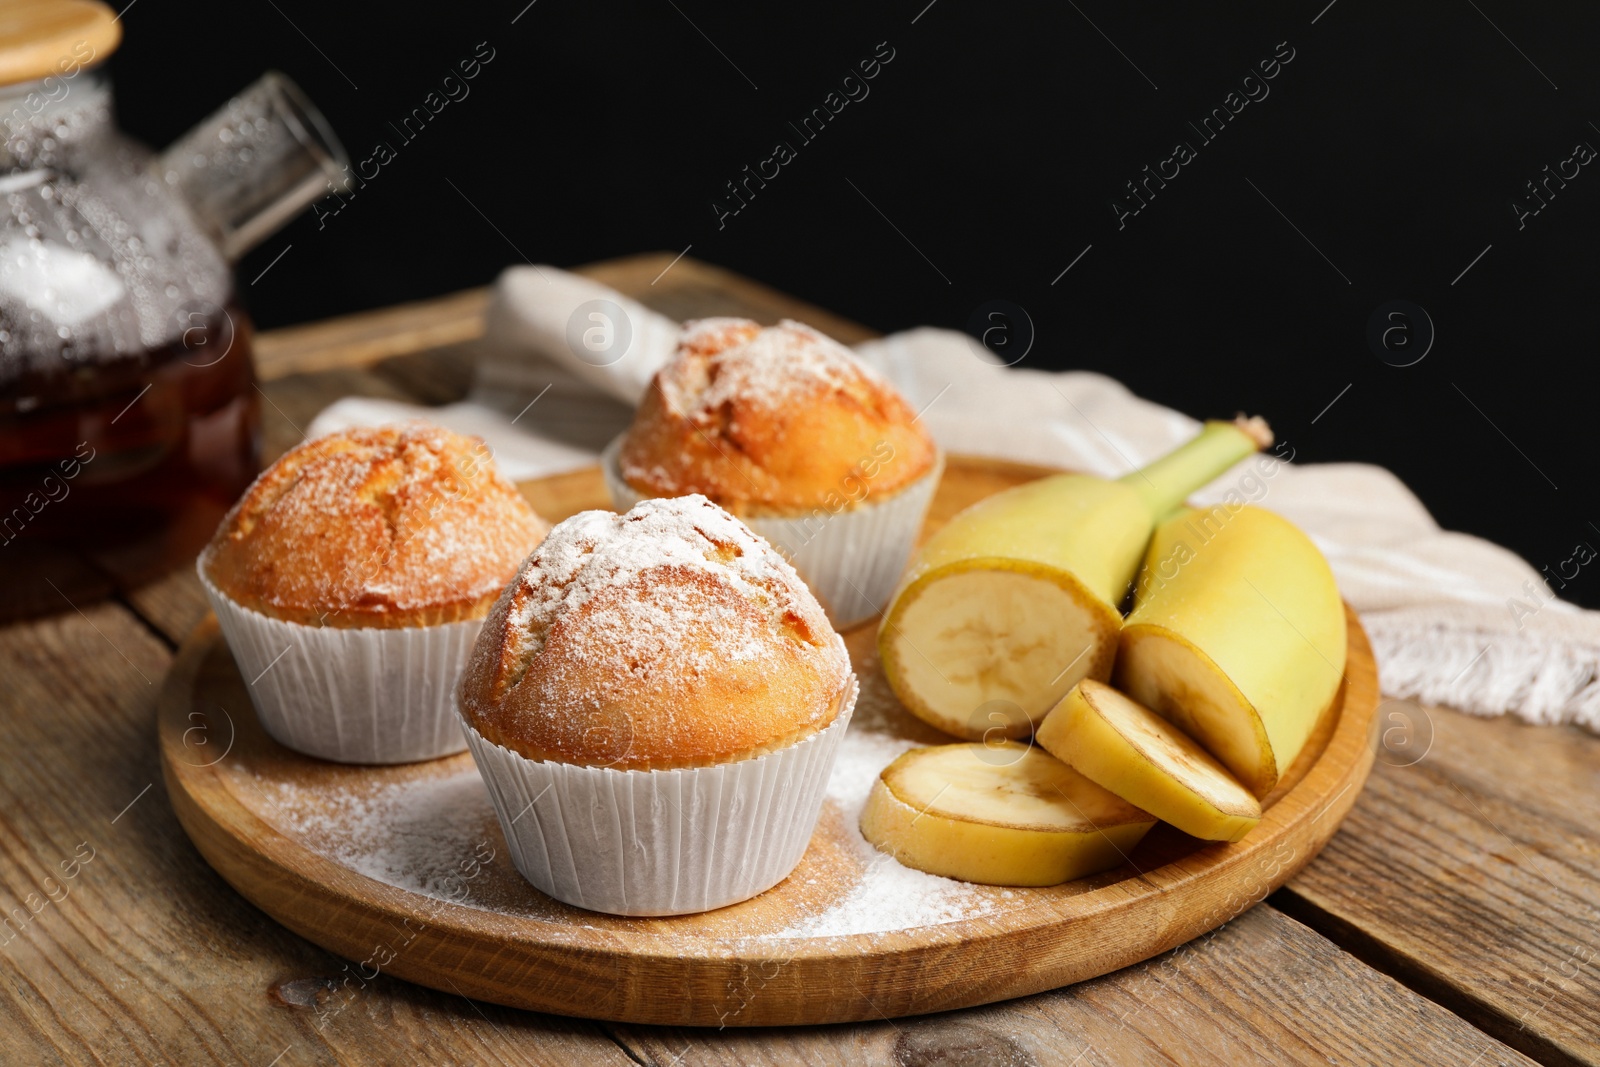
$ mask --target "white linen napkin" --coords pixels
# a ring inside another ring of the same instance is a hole
[[[1574,722],[1600,733],[1600,615],[1558,600],[1540,573],[1511,552],[1481,539],[1440,529],[1421,502],[1390,471],[1366,464],[1259,465],[1254,458],[1238,466],[1194,498],[1202,505],[1243,498],[1279,512],[1306,531],[1329,558],[1344,596],[1360,615],[1374,644],[1385,694],[1492,716],[1507,712],[1536,723]],[[488,440],[504,475],[518,481],[592,464],[605,443],[626,428],[633,408],[655,371],[673,352],[678,324],[591,280],[547,266],[510,268],[501,275],[488,313],[485,356],[469,400],[436,409],[355,397],[340,400],[316,417],[309,434],[421,416]],[[861,344],[854,350],[899,387],[945,449],[1119,476],[1172,449],[1197,431],[1198,420],[1135,396],[1117,382],[1100,374],[1007,368],[963,333],[922,327]],[[1294,441],[1280,441],[1275,454],[1292,460]]]

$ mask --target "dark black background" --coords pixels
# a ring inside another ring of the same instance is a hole
[[[1409,482],[1444,525],[1489,536],[1552,569],[1582,539],[1600,546],[1591,427],[1600,166],[1588,166],[1520,230],[1511,201],[1581,141],[1600,147],[1596,101],[1600,7],[1460,0],[1399,6],[1368,0],[1250,3],[1009,5],[955,0],[717,7],[703,1],[315,4],[300,0],[142,0],[125,13],[126,42],[112,62],[124,128],[162,146],[270,66],[287,71],[321,107],[358,161],[381,139],[400,151],[336,217],[304,216],[241,263],[240,282],[260,325],[281,325],[482,284],[522,257],[565,266],[644,250],[685,249],[885,331],[926,323],[961,328],[984,301],[1003,298],[1027,309],[1037,333],[1025,366],[1103,370],[1145,395],[1199,416],[1261,411],[1304,460],[1381,462]],[[1283,41],[1296,55],[1254,102],[1121,231],[1108,202],[1177,141]],[[721,230],[711,205],[725,181],[754,164],[883,40],[896,57],[811,145]],[[1427,359],[1403,369],[1379,360],[1364,337],[1372,310],[1397,298],[1425,307],[1438,333]],[[414,142],[402,146],[390,128],[482,43],[495,51],[465,100],[447,106]],[[1600,582],[1585,571],[1563,595],[1600,606]],[[255,286],[248,283],[291,243],[294,247]]]

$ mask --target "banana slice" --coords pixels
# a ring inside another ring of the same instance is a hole
[[[1013,742],[996,744],[968,743],[913,749],[901,755],[878,776],[863,812],[860,829],[867,840],[905,865],[929,873],[978,883],[1013,886],[1046,886],[1116,868],[1155,822],[1153,816],[1116,797],[1041,749]]]
[[[943,732],[970,740],[1025,738],[1080,677],[1109,678],[1121,619],[1114,609],[1082,589],[1070,574],[1048,570],[1024,561],[1012,561],[1013,570],[990,567],[953,570],[934,581],[917,584],[900,597],[883,629],[880,643],[885,674],[908,709]]]
[[[1048,715],[1035,737],[1038,744],[1107,790],[1197,838],[1236,842],[1259,823],[1262,814],[1257,798],[1196,742],[1155,713],[1107,685],[1086,678]]]

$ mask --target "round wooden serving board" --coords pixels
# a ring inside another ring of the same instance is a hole
[[[1260,826],[1238,844],[1207,844],[1158,824],[1119,870],[1043,890],[973,886],[912,872],[866,846],[854,821],[876,772],[905,746],[949,741],[900,708],[877,670],[871,624],[846,635],[863,689],[816,834],[800,866],[786,881],[754,900],[702,915],[632,920],[582,911],[547,899],[518,876],[469,754],[399,767],[354,767],[323,762],[283,749],[264,734],[213,618],[186,640],[164,684],[158,715],[165,781],[178,818],[207,861],[244,896],[295,932],[352,961],[344,976],[350,993],[380,973],[502,1004],[570,1015],[653,1024],[744,1025],[814,1024],[926,1013],[1002,1000],[1088,979],[1164,952],[1222,924],[1278,887],[1316,855],[1351,807],[1372,764],[1371,731],[1379,690],[1370,645],[1350,613],[1348,670],[1338,698],[1275,795]],[[928,521],[929,531],[975,500],[1048,470],[952,456]],[[551,521],[608,503],[598,468],[524,484],[523,493]]]

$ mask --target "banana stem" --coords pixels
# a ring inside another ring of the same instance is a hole
[[[1208,421],[1195,438],[1145,467],[1122,477],[1119,481],[1135,490],[1145,502],[1153,519],[1166,515],[1183,504],[1189,495],[1220,475],[1240,460],[1272,444],[1274,435],[1261,417],[1246,418],[1242,415],[1231,422],[1219,420]]]

